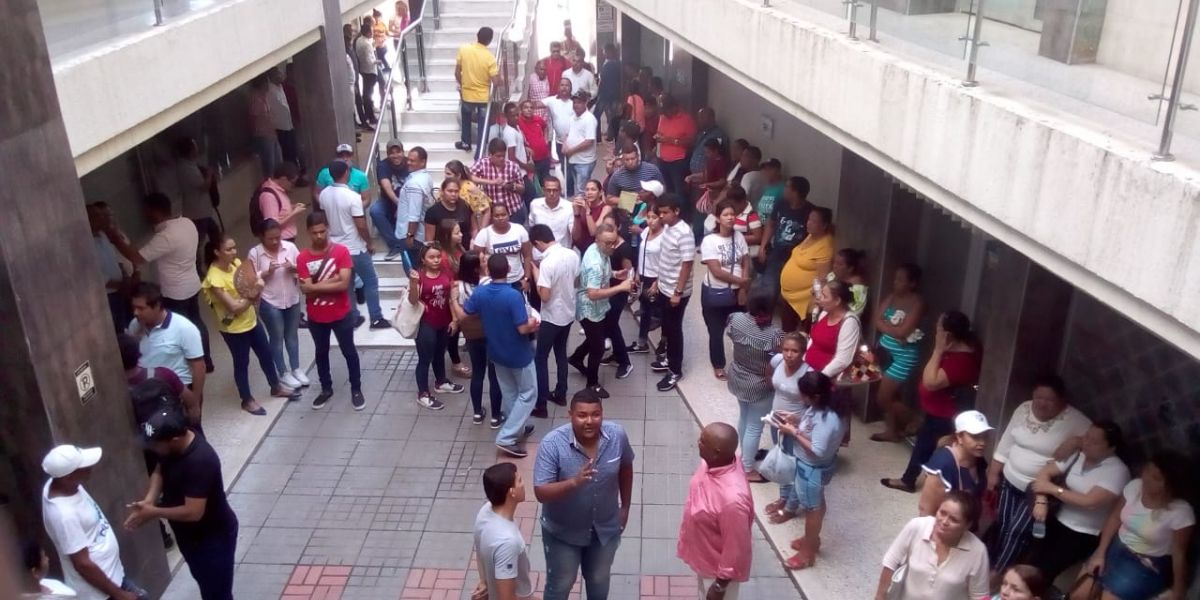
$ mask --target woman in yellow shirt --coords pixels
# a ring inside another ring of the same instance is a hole
[[[234,379],[241,401],[242,409],[254,415],[266,415],[266,410],[252,397],[248,376],[249,354],[253,350],[270,385],[272,397],[292,397],[296,392],[280,383],[275,369],[265,328],[258,321],[256,307],[259,295],[263,288],[263,282],[253,270],[239,270],[241,263],[234,240],[223,233],[205,245],[205,258],[209,265],[207,273],[202,283],[202,291],[218,320],[218,328],[231,353],[234,370]]]
[[[834,243],[832,227],[832,211],[824,207],[815,207],[810,211],[807,223],[807,237],[794,248],[780,275],[780,291],[788,309],[783,311],[781,322],[784,332],[796,331],[801,323],[808,321],[810,308],[812,304],[814,281],[823,281],[831,269],[834,252]]]

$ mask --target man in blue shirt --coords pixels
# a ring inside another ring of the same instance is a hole
[[[516,458],[528,456],[523,443],[533,429],[533,425],[525,425],[534,407],[537,389],[533,347],[528,335],[537,331],[540,322],[528,314],[523,294],[505,282],[508,272],[508,261],[504,255],[494,254],[488,258],[487,267],[491,282],[478,287],[463,307],[467,314],[480,314],[486,338],[487,346],[502,393],[505,420],[497,435],[496,444],[500,450]]]
[[[541,521],[547,573],[543,600],[566,600],[582,564],[586,597],[590,600],[607,600],[612,563],[629,516],[635,456],[625,431],[619,424],[604,421],[601,400],[592,390],[585,389],[576,393],[570,403],[570,423],[548,432],[539,445],[534,468],[534,494],[543,505]]]
[[[343,162],[351,166],[347,187],[361,195],[365,208],[370,200],[368,195],[370,186],[368,177],[365,172],[353,165],[354,148],[350,144],[342,143],[336,149],[336,160]],[[329,171],[328,167],[324,167],[319,172],[313,187],[313,205],[319,207],[319,197],[322,190],[334,184],[334,180]]]
[[[696,123],[698,132],[695,138],[689,161],[689,171],[694,174],[703,173],[706,167],[707,159],[704,150],[704,144],[710,139],[716,139],[720,145],[722,152],[729,152],[727,135],[716,123],[715,109],[706,106],[699,109],[696,119]]]
[[[434,203],[432,176],[427,168],[428,154],[422,146],[415,146],[409,151],[407,162],[409,175],[399,190],[395,229],[394,234],[404,252],[408,254],[408,265],[420,267],[419,249],[425,241],[425,228],[424,224],[426,208]]]
[[[604,46],[604,60],[599,73],[599,87],[594,108],[597,124],[597,138],[600,138],[600,131],[603,115],[607,113],[609,120],[609,126],[606,140],[611,141],[616,139],[618,125],[622,115],[622,100],[621,96],[622,80],[622,68],[617,49],[614,44],[609,43]]]

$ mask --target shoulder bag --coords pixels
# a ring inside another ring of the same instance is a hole
[[[424,304],[419,301],[414,304],[409,300],[409,295],[406,291],[402,296],[401,301],[392,320],[394,327],[404,339],[414,339],[417,334],[425,308]],[[414,285],[411,281],[409,285]]]

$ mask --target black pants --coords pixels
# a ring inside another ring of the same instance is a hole
[[[627,347],[620,326],[620,319],[623,311],[628,302],[629,293],[621,293],[610,297],[610,307],[604,320],[607,338],[612,344],[612,355],[616,360],[619,366],[625,366],[630,364],[630,360]]]
[[[1048,581],[1052,581],[1073,565],[1082,562],[1092,555],[1099,543],[1099,536],[1076,531],[1065,526],[1056,518],[1048,516],[1046,524],[1046,535],[1042,540],[1033,539],[1028,557],[1021,560],[1039,568]]]
[[[684,159],[674,161],[660,161],[659,166],[665,181],[664,182],[667,192],[675,193],[685,197],[687,192],[685,181],[686,176],[689,174],[688,160]]]
[[[454,334],[449,336],[447,340],[447,354],[451,361],[452,365],[458,365],[462,362],[459,348],[461,332],[455,330]]]
[[[662,333],[667,345],[667,359],[670,372],[678,376],[682,376],[682,362],[684,342],[683,319],[690,296],[682,296],[677,306],[671,305],[671,297],[660,293],[658,300],[662,307]]]
[[[276,132],[278,142],[280,147],[281,155],[284,161],[290,162],[301,167],[297,138],[295,130],[283,130],[277,129]]]
[[[915,487],[916,481],[921,472],[921,468],[929,459],[936,448],[937,441],[942,437],[954,432],[953,420],[949,418],[927,415],[916,434],[916,440],[906,469],[901,478],[909,487]]]
[[[641,312],[639,317],[638,340],[639,343],[648,343],[648,336],[653,324],[653,320],[657,318],[661,320],[661,306],[660,302],[661,295],[651,295],[647,293],[643,293],[639,298],[639,303]],[[643,277],[641,281],[641,289],[648,290],[657,280],[657,278]]]
[[[362,84],[361,96],[362,108],[362,113],[367,123],[373,123],[377,121],[374,105],[373,96],[379,75],[372,73],[360,73]]]
[[[209,336],[206,326],[201,318],[198,294],[186,299],[178,300],[162,296],[162,306],[168,310],[184,316],[198,328],[201,336],[205,364],[208,371],[213,371],[209,342]]]
[[[341,320],[328,323],[320,323],[310,320],[308,328],[313,338],[318,375],[323,393],[333,391],[329,357],[330,349],[330,335],[335,336],[347,365],[349,380],[352,392],[361,392],[361,379],[359,358],[353,337],[355,320],[352,312],[347,314]]]
[[[486,342],[485,338],[477,340],[467,340],[467,348],[472,364],[472,373],[470,385],[470,395],[474,414],[484,414],[482,404],[483,380],[486,374],[489,381],[490,408],[493,418],[499,418],[501,414],[502,400],[502,393],[496,377],[495,368],[489,362]]]
[[[587,387],[599,386],[599,369],[604,349],[604,341],[606,337],[606,326],[604,320],[596,321],[581,319],[579,322],[584,330],[585,340],[572,352],[571,360],[577,362],[586,359],[585,366],[585,377]]]
[[[193,542],[186,542],[182,539],[179,540],[179,549],[190,571],[198,586],[202,600],[233,600],[234,565],[238,530],[238,523],[234,521],[233,526],[226,531],[206,532],[205,539]]]
[[[549,356],[553,352],[557,368],[556,383],[553,393],[556,397],[566,398],[568,368],[566,348],[569,337],[571,324],[560,326],[544,320],[538,328],[535,362],[538,389],[538,393],[535,408],[545,408],[551,394],[548,368]]]
[[[728,319],[731,314],[745,309],[737,305],[720,307],[706,306],[702,299],[702,315],[707,329],[710,363],[714,369],[724,369],[726,365],[725,347],[723,338]]]
[[[546,177],[550,175],[551,167],[551,158],[548,157],[540,160],[534,160],[535,171],[539,184],[543,184]]]

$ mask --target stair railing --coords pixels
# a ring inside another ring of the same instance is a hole
[[[415,39],[420,90],[423,94],[428,92],[423,31],[424,6],[430,3],[434,5],[436,14],[437,0],[410,0],[410,15],[412,19],[399,36],[399,60],[405,92],[405,110],[412,110],[412,95],[410,83],[410,73],[407,43],[409,36]],[[387,111],[390,118],[390,127],[389,136],[383,141],[399,137],[400,121],[396,111],[394,90],[397,71],[394,67],[389,71],[380,105],[380,113]],[[366,165],[362,165],[362,169],[367,175],[369,180],[380,158],[379,140],[386,127],[381,123],[373,133]],[[393,54],[393,62],[397,58]]]

